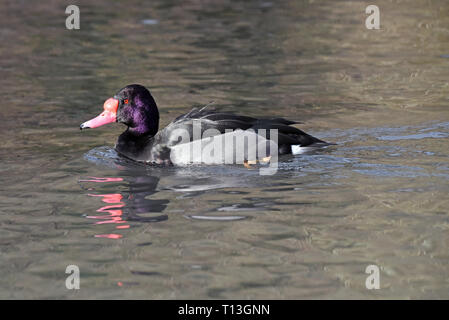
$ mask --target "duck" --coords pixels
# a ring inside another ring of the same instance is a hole
[[[265,159],[274,155],[296,154],[300,150],[313,150],[331,145],[331,144],[312,136],[293,126],[299,122],[279,117],[273,118],[259,118],[220,111],[213,108],[209,104],[204,107],[195,107],[190,111],[177,117],[163,129],[159,130],[159,111],[155,100],[150,92],[145,86],[138,84],[130,84],[119,90],[115,95],[104,102],[102,113],[96,117],[81,124],[80,129],[96,128],[111,123],[115,122],[124,124],[127,128],[118,138],[115,148],[118,154],[135,161],[151,164],[173,165],[195,161],[199,148],[195,148],[195,144],[201,147],[213,137],[223,146],[222,140],[215,138],[235,139],[245,135],[247,139],[245,147],[264,151]],[[224,154],[232,154],[232,159],[243,158],[247,161],[248,152],[243,155],[241,150],[229,143],[224,145]],[[228,159],[224,159],[223,163],[230,163]],[[264,135],[259,133],[264,129]],[[257,140],[250,140],[256,136]],[[236,156],[231,153],[238,152]]]

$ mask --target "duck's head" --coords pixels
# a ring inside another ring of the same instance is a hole
[[[133,84],[125,87],[120,90],[112,97],[106,100],[103,107],[104,111],[98,116],[81,124],[79,129],[95,128],[113,122],[119,122],[128,126],[130,132],[139,135],[149,134],[153,135],[157,133],[159,122],[159,114],[157,106],[151,94],[143,85]]]

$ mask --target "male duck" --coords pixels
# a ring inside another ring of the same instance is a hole
[[[299,150],[327,146],[329,144],[310,135],[290,125],[297,123],[283,118],[276,118],[262,119],[211,110],[207,108],[194,108],[189,112],[178,117],[162,130],[158,131],[159,121],[159,112],[155,101],[149,91],[143,85],[131,84],[118,91],[114,97],[107,99],[104,104],[104,111],[98,116],[81,124],[79,129],[94,128],[113,122],[119,122],[125,124],[128,128],[119,136],[115,149],[121,154],[136,161],[161,164],[177,164],[179,157],[179,151],[177,157],[173,157],[173,151],[180,146],[184,146],[186,142],[191,143],[204,139],[203,135],[209,130],[215,133],[208,136],[225,135],[231,131],[241,133],[255,132],[261,129],[265,129],[270,133],[270,129],[277,129],[277,143],[276,147],[278,155],[295,153]],[[180,140],[179,129],[183,130],[188,133],[188,140]],[[198,134],[195,134],[195,125],[200,128]],[[272,146],[267,152],[272,155],[274,151]],[[266,141],[272,142],[268,133]],[[225,144],[225,154],[227,151],[228,145]]]

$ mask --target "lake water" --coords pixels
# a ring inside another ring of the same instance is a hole
[[[0,190],[0,298],[88,299],[99,298],[171,299],[224,298],[244,299],[361,298],[449,298],[449,28],[449,2],[441,0],[417,1],[376,1],[381,13],[381,30],[365,29],[365,1],[183,1],[182,6],[175,1],[77,2],[81,13],[81,30],[65,29],[65,7],[72,3],[53,0],[33,2],[7,0],[0,2],[0,90],[1,102]],[[159,105],[162,127],[195,105],[203,105],[212,100],[223,109],[253,116],[280,116],[301,121],[300,129],[337,145],[315,153],[282,157],[277,174],[262,177],[257,169],[240,166],[193,166],[181,168],[144,167],[118,157],[113,147],[123,125],[113,124],[80,133],[79,124],[98,114],[104,101],[130,82],[148,86]],[[68,290],[65,286],[67,265],[77,265],[81,273],[81,290]],[[380,290],[368,290],[365,286],[367,265],[380,267]]]

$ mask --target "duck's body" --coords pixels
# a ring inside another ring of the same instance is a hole
[[[154,100],[150,93],[145,87],[138,85],[130,85],[120,90],[113,98],[105,101],[105,111],[100,116],[82,124],[81,129],[99,126],[114,121],[128,125],[127,130],[120,135],[115,148],[121,154],[136,161],[151,163],[176,164],[181,153],[186,153],[183,148],[189,143],[203,144],[205,137],[227,135],[233,130],[233,136],[238,138],[240,134],[247,135],[253,132],[257,135],[257,144],[260,149],[260,142],[274,139],[274,134],[270,138],[270,130],[275,129],[277,134],[277,143],[275,152],[272,145],[268,153],[276,152],[280,155],[292,153],[292,147],[320,147],[328,144],[292,126],[296,122],[280,118],[262,119],[211,110],[207,107],[201,108],[195,108],[188,113],[180,116],[163,129],[158,131],[159,114]],[[237,150],[231,150],[224,144],[224,153]],[[265,134],[266,140],[259,133]],[[179,162],[185,163],[185,159]],[[174,157],[175,152],[178,156]]]

